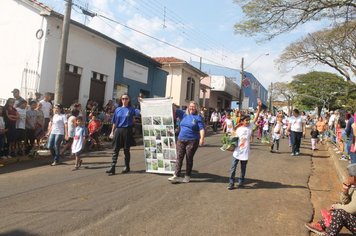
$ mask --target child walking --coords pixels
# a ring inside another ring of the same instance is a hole
[[[229,181],[228,190],[234,189],[236,169],[239,161],[241,162],[241,170],[240,177],[238,181],[239,186],[241,186],[245,180],[246,169],[250,151],[250,138],[253,131],[254,124],[259,116],[261,109],[262,104],[261,100],[258,100],[257,112],[254,118],[252,123],[250,123],[250,115],[243,115],[239,121],[242,122],[242,126],[237,129],[235,133],[238,138],[238,142],[233,154],[230,172],[230,176]]]
[[[276,123],[272,129],[272,142],[270,150],[272,153],[274,150],[274,145],[276,142],[276,150],[278,153],[279,149],[279,143],[281,135],[283,131],[283,124],[282,119],[283,119],[281,115],[278,115],[276,121],[277,119]]]
[[[81,152],[84,150],[85,141],[86,133],[86,129],[84,125],[83,118],[81,117],[77,117],[76,120],[76,125],[75,132],[72,145],[72,153],[75,157],[75,165],[73,170],[78,170],[80,167],[82,163],[82,161],[80,157]]]
[[[226,120],[225,118],[223,125],[223,129],[227,134],[231,134],[232,133],[234,129],[232,128],[234,128],[230,113],[229,112],[226,116]]]
[[[312,128],[310,135],[311,135],[311,143],[312,149],[313,151],[317,149],[316,146],[318,139],[320,133],[319,132],[317,129],[316,125],[315,124]]]

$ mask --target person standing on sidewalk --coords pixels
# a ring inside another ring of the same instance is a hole
[[[175,171],[173,176],[167,179],[173,183],[182,182],[186,183],[190,182],[191,175],[193,164],[193,159],[194,155],[197,150],[199,145],[201,146],[204,145],[205,131],[204,121],[199,114],[198,109],[198,105],[195,101],[191,101],[185,113],[181,110],[177,109],[175,114],[181,119],[180,126],[180,130],[176,147],[177,151],[177,159]],[[186,173],[184,179],[180,177],[183,160],[186,155]]]
[[[305,123],[300,115],[299,110],[294,108],[293,113],[293,114],[290,118],[289,123],[287,129],[287,131],[291,137],[292,152],[291,155],[294,156],[299,156],[300,154],[300,150],[301,140],[305,131]]]
[[[40,101],[40,102],[42,105],[42,109],[44,116],[44,124],[43,128],[44,132],[46,132],[48,131],[48,127],[51,117],[52,107],[51,98],[51,94],[47,92],[48,93],[45,93],[43,100]]]
[[[243,125],[236,129],[235,133],[238,138],[238,142],[236,147],[233,153],[232,161],[230,171],[230,175],[228,189],[231,190],[234,188],[235,180],[236,168],[239,161],[241,162],[241,170],[240,177],[238,181],[239,186],[241,186],[245,180],[246,169],[248,161],[250,154],[250,138],[252,134],[254,125],[258,118],[261,110],[262,104],[261,100],[258,99],[257,113],[255,115],[252,123],[250,123],[250,115],[243,115],[240,120]]]
[[[319,235],[336,236],[341,230],[344,226],[354,235],[356,235],[356,185],[356,163],[353,164],[349,164],[347,168],[349,176],[346,181],[342,185],[341,193],[340,197],[341,203],[335,204],[332,205],[327,218],[314,223],[308,223],[304,226],[311,231]]]
[[[124,93],[120,98],[118,106],[114,111],[114,115],[112,119],[112,128],[110,136],[113,138],[113,142],[114,150],[113,150],[111,167],[105,172],[111,175],[115,175],[116,171],[115,168],[117,161],[120,149],[122,148],[124,149],[125,163],[125,167],[122,172],[124,174],[130,172],[130,148],[133,144],[134,140],[133,136],[134,116],[140,116],[140,111],[131,105],[131,100],[128,94]]]
[[[356,121],[355,117],[356,115],[356,111],[354,114],[348,121],[345,131],[347,138],[347,151],[349,154],[351,159],[351,163],[356,163],[356,153],[355,149],[356,133]]]

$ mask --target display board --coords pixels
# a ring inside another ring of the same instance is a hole
[[[146,172],[171,174],[175,171],[176,157],[176,142],[175,138],[172,100],[165,98],[148,98],[140,100],[141,107],[142,125],[145,163],[146,167]]]

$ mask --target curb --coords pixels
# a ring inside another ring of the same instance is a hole
[[[337,154],[335,150],[334,152],[334,148],[337,147],[329,141],[326,142],[327,146],[330,156],[333,160],[337,174],[341,183],[345,181],[345,180],[348,176],[347,170],[347,166],[349,163],[349,161],[347,161],[339,160],[340,154]]]

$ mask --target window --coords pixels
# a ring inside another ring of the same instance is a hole
[[[71,64],[66,63],[65,68],[66,72],[70,72],[75,74],[80,75],[82,74],[82,68]]]
[[[92,71],[92,76],[91,78],[95,80],[101,81],[102,82],[106,82],[108,78],[108,76],[94,71]]]
[[[186,100],[190,100],[188,101],[194,100],[195,92],[195,80],[193,78],[189,77],[188,77],[187,81],[186,94]]]

